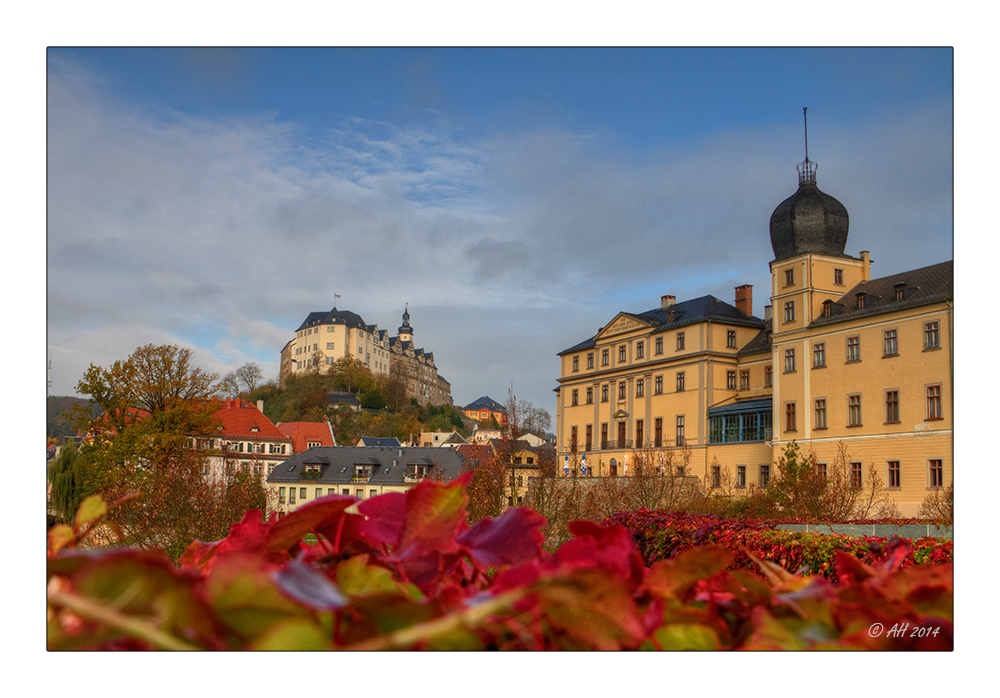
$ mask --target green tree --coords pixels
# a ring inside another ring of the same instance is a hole
[[[48,469],[48,479],[51,484],[51,504],[64,522],[72,519],[81,501],[88,495],[93,493],[87,485],[86,464],[79,451],[73,439],[67,439]]]

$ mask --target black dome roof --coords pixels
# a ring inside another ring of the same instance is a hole
[[[806,175],[801,174],[798,191],[775,208],[770,220],[770,237],[776,261],[806,252],[843,256],[848,236],[849,218],[847,210],[841,202],[820,190],[815,182],[815,163],[809,162],[813,167]]]

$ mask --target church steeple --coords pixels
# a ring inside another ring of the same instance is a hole
[[[398,329],[398,339],[401,341],[412,341],[413,329],[409,324],[410,318],[408,311],[408,304],[406,304],[402,318],[403,322],[402,324]]]

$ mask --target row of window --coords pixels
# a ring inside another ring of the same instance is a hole
[[[932,489],[944,488],[943,459],[927,459],[926,487]],[[901,460],[887,460],[886,465],[886,475],[883,486],[888,489],[901,489]],[[858,489],[864,486],[864,472],[863,463],[859,461],[851,461],[849,465],[850,485]],[[770,464],[760,464],[758,468],[758,477],[757,484],[765,489],[770,484],[771,468]],[[746,465],[736,465],[735,484],[736,489],[744,489],[748,485]],[[711,487],[718,488],[722,486],[722,470],[720,465],[713,465],[711,469]],[[816,463],[817,470],[825,480],[828,476],[828,463]]]
[[[739,371],[739,390],[750,390],[750,373],[748,369]],[[675,392],[684,392],[686,388],[685,371],[677,371],[675,378]],[[737,371],[727,371],[726,387],[730,390],[737,390]],[[636,378],[635,383],[635,397],[640,398],[645,396],[645,378]],[[653,395],[663,394],[663,376],[659,375],[654,377],[653,384]],[[617,390],[618,400],[625,400],[627,396],[627,381],[618,381]],[[610,387],[609,383],[601,386],[600,402],[609,402]],[[585,404],[594,404],[594,387],[587,387],[585,391]],[[770,365],[764,368],[765,376],[764,387],[770,387],[772,383],[772,371]],[[579,389],[572,389],[570,395],[570,406],[579,406]]]
[[[303,487],[299,488],[289,487],[287,502],[294,505],[297,501],[308,501],[308,487]],[[286,487],[278,487],[278,504],[285,504],[286,500]],[[314,499],[318,499],[324,496],[321,486],[314,489]],[[364,489],[357,488],[354,495],[360,499],[364,499]],[[378,489],[371,489],[369,492],[369,498],[374,497],[378,495]],[[341,494],[345,496],[350,496],[350,488],[342,488]],[[326,495],[331,495],[336,494],[336,488],[327,488]],[[298,488],[298,500],[296,495]]]
[[[645,360],[645,340],[638,340],[635,344],[635,360]],[[735,330],[727,330],[727,348],[737,349],[737,338]],[[627,362],[627,344],[620,344],[618,348],[618,364],[623,364]],[[685,349],[685,334],[682,330],[676,333],[676,348],[679,352]],[[603,348],[601,352],[601,367],[610,366],[610,348]],[[663,355],[663,337],[656,337],[654,341],[654,355]],[[587,355],[586,369],[591,369],[595,367],[595,353],[590,351]],[[579,372],[579,356],[574,356],[572,360],[572,372]]]
[[[925,386],[925,420],[939,420],[943,418],[942,397],[942,384]],[[889,389],[884,391],[884,424],[900,423],[900,398],[898,389]],[[862,393],[847,395],[847,427],[862,427]],[[813,400],[814,429],[827,429],[827,398],[817,398]],[[796,415],[796,402],[792,401],[785,403],[785,432],[797,432]]]
[[[924,323],[924,350],[940,349],[940,330],[938,321]],[[896,329],[888,329],[883,332],[883,357],[890,357],[898,355],[898,333]],[[854,335],[846,338],[846,363],[853,363],[861,361],[860,335]],[[826,347],[824,342],[813,343],[813,368],[821,368],[827,365]],[[796,348],[785,348],[784,353],[784,373],[796,372]]]
[[[659,448],[668,445],[669,439],[664,439],[663,424],[663,418],[657,417],[654,421],[653,437],[650,441],[646,439],[644,419],[636,419],[634,425],[635,440],[626,438],[627,423],[623,421],[617,421],[617,437],[614,441],[609,439],[609,426],[607,422],[601,423],[601,439],[596,444],[593,439],[593,425],[585,425],[585,440],[581,443],[579,439],[578,427],[574,425],[570,427],[570,440],[568,447],[570,452],[632,448],[634,443],[636,448],[643,448],[648,447]],[[675,437],[672,443],[679,447],[686,445],[685,428],[685,415],[677,415],[675,419]]]

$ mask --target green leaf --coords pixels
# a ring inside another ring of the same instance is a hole
[[[397,594],[419,600],[423,596],[414,585],[403,585],[397,582],[390,570],[381,566],[368,564],[369,555],[363,554],[353,557],[339,564],[336,571],[336,577],[337,583],[341,590],[350,597],[362,597],[383,594]]]
[[[307,610],[292,601],[281,592],[277,585],[263,569],[261,557],[240,553],[234,553],[216,559],[207,580],[206,594],[209,602],[219,619],[245,638],[252,640],[263,636],[272,626],[281,621],[312,616]]]
[[[275,623],[249,647],[254,650],[285,651],[319,651],[333,649],[332,644],[323,630],[315,621],[308,619],[294,619]]]
[[[48,534],[51,553],[56,554],[63,548],[75,541],[75,534],[72,528],[66,524],[59,524],[50,529]]]
[[[718,635],[710,628],[701,624],[688,623],[684,624],[671,624],[663,626],[654,632],[654,636],[661,649],[668,651],[693,650],[714,651],[721,649],[721,645]]]
[[[98,495],[92,495],[87,497],[82,501],[76,514],[74,527],[78,531],[86,524],[90,524],[106,515],[108,510],[107,506],[103,499]]]

